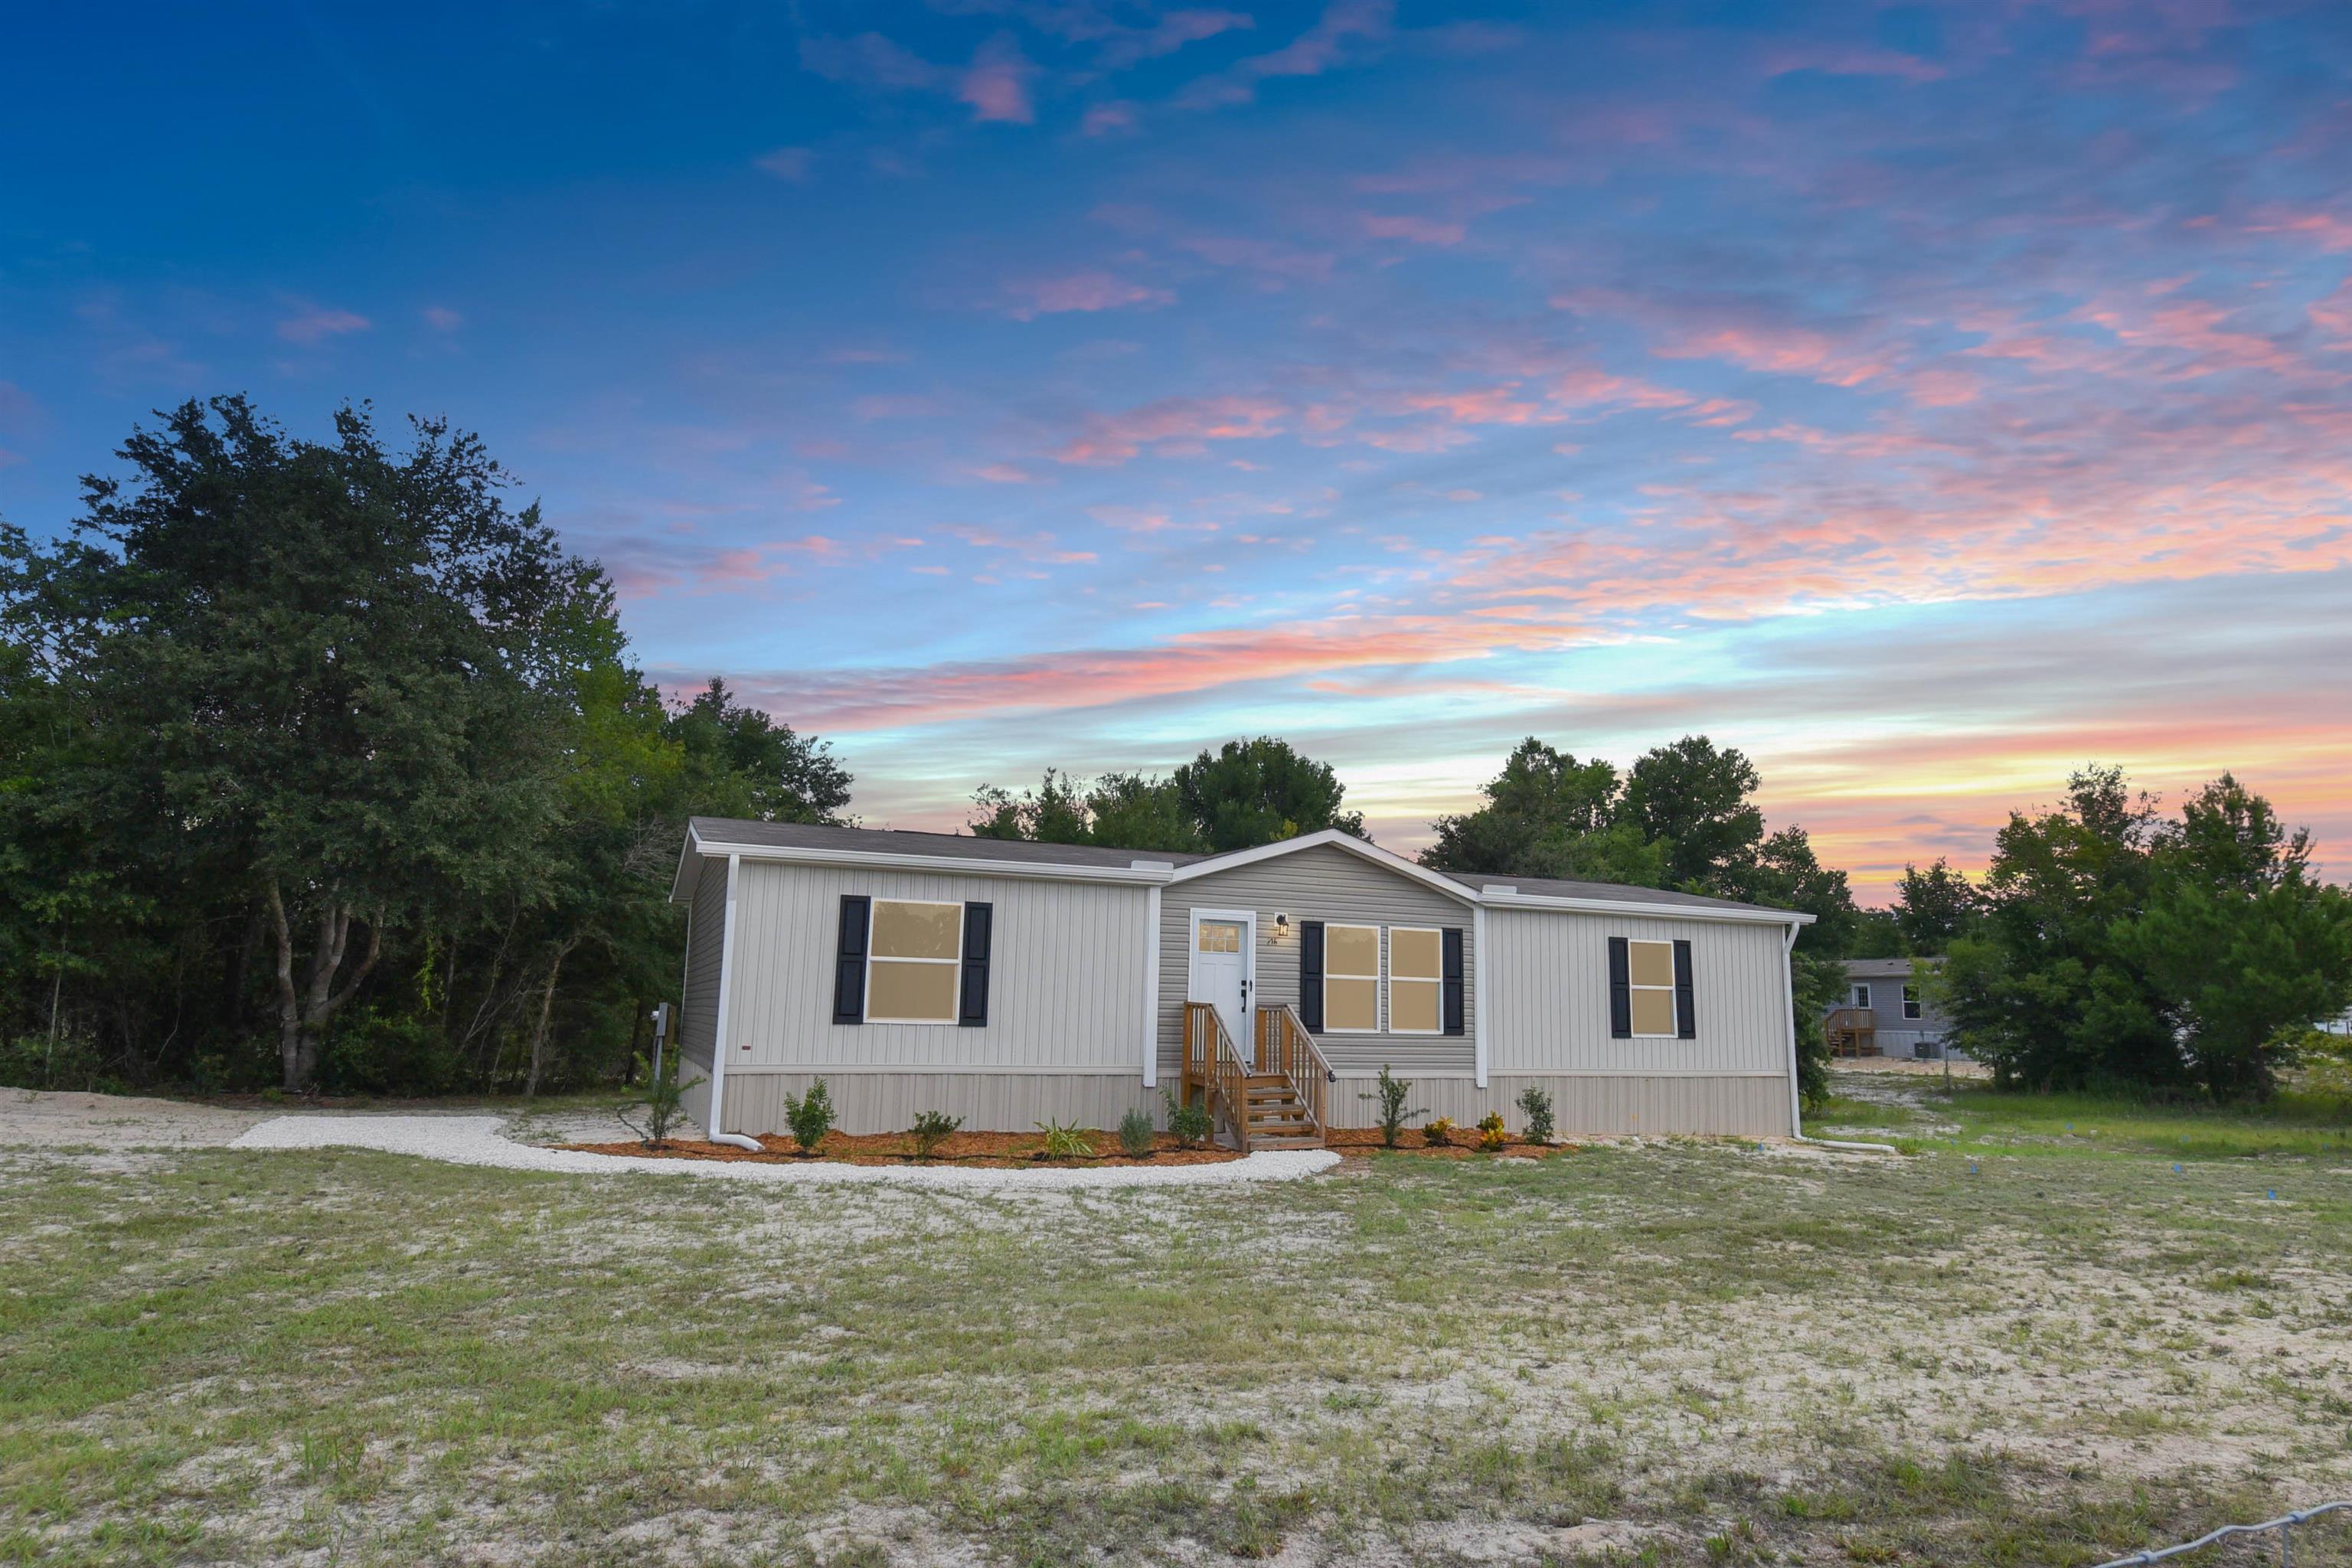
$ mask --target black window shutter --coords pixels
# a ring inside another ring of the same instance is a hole
[[[1632,1038],[1630,965],[1627,938],[1611,937],[1609,942],[1610,1014],[1612,1038],[1625,1039]]]
[[[1301,1022],[1311,1032],[1323,1028],[1324,923],[1319,921],[1302,921],[1300,927],[1300,988],[1299,1011]]]
[[[1688,1039],[1696,1038],[1692,957],[1691,942],[1686,940],[1675,940],[1674,945],[1675,1004],[1678,1038]]]
[[[1444,1033],[1457,1036],[1465,1034],[1464,934],[1460,928],[1445,928],[1442,934],[1442,1017]]]
[[[992,905],[988,902],[967,902],[964,906],[963,952],[959,1024],[962,1026],[982,1026],[988,1023],[990,958],[992,927]]]
[[[870,899],[862,895],[843,895],[840,903],[834,1022],[837,1024],[863,1024],[865,986],[870,908]]]

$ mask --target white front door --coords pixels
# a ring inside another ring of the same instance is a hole
[[[1248,911],[1198,910],[1193,911],[1187,1000],[1214,1004],[1244,1064],[1253,1060],[1255,1047],[1249,1028],[1249,996],[1253,977],[1255,916]]]

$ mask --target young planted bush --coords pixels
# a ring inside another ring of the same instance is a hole
[[[1129,1158],[1141,1159],[1150,1157],[1154,1150],[1156,1135],[1151,1117],[1139,1107],[1129,1110],[1122,1119],[1116,1132],[1122,1151]]]
[[[928,1160],[934,1156],[940,1145],[961,1127],[961,1118],[948,1116],[939,1110],[919,1113],[908,1133],[917,1160]]]
[[[1406,1105],[1412,1085],[1411,1080],[1401,1080],[1394,1078],[1389,1066],[1385,1064],[1381,1068],[1375,1092],[1360,1096],[1362,1100],[1378,1101],[1380,1105],[1380,1121],[1384,1147],[1396,1149],[1406,1120],[1426,1113],[1423,1110],[1407,1110]]]
[[[1477,1123],[1480,1135],[1478,1147],[1482,1152],[1492,1152],[1500,1151],[1507,1142],[1504,1119],[1499,1112],[1491,1112]]]
[[[1095,1149],[1083,1134],[1083,1130],[1074,1123],[1066,1125],[1052,1120],[1034,1124],[1044,1133],[1044,1145],[1034,1157],[1043,1159],[1094,1158]]]
[[[1172,1092],[1162,1091],[1168,1112],[1170,1131],[1182,1149],[1192,1150],[1203,1146],[1213,1134],[1213,1119],[1205,1100],[1181,1103]]]
[[[1425,1143],[1433,1148],[1449,1146],[1454,1125],[1449,1117],[1441,1116],[1424,1126],[1423,1130]]]
[[[1549,1092],[1531,1087],[1521,1093],[1516,1102],[1526,1121],[1527,1135],[1531,1142],[1542,1145],[1551,1144],[1554,1137],[1554,1114],[1551,1098]]]
[[[813,1082],[805,1098],[785,1097],[786,1121],[803,1154],[814,1154],[837,1119],[825,1079],[819,1078]]]
[[[683,1115],[682,1097],[686,1091],[705,1082],[700,1077],[681,1084],[677,1079],[677,1056],[674,1053],[665,1058],[660,1073],[654,1074],[642,1055],[636,1058],[639,1072],[649,1079],[643,1100],[620,1108],[616,1114],[648,1146],[665,1145]],[[629,1113],[634,1110],[641,1114],[633,1118]]]

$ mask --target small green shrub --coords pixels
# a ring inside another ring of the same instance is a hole
[[[1205,1100],[1181,1104],[1173,1094],[1162,1091],[1168,1110],[1170,1131],[1176,1138],[1180,1147],[1188,1150],[1196,1149],[1206,1143],[1213,1134],[1213,1119]]]
[[[814,1154],[838,1119],[825,1080],[819,1077],[812,1084],[804,1098],[785,1097],[786,1121],[803,1154]]]
[[[1121,1151],[1129,1158],[1141,1159],[1150,1157],[1155,1148],[1156,1133],[1150,1115],[1139,1108],[1132,1108],[1124,1115],[1116,1131]]]
[[[917,1160],[928,1160],[933,1157],[940,1146],[961,1127],[961,1117],[950,1117],[937,1110],[929,1110],[919,1114],[908,1133]]]
[[[1422,1131],[1426,1144],[1433,1147],[1449,1146],[1454,1124],[1449,1117],[1441,1116],[1424,1126]]]
[[[1078,1126],[1049,1120],[1034,1124],[1044,1133],[1044,1143],[1036,1157],[1044,1159],[1072,1159],[1095,1157],[1095,1150]]]
[[[1422,1110],[1407,1110],[1406,1105],[1412,1085],[1411,1080],[1401,1080],[1394,1078],[1389,1066],[1384,1064],[1381,1069],[1375,1092],[1359,1096],[1364,1100],[1377,1100],[1381,1106],[1380,1121],[1384,1147],[1397,1148],[1404,1122],[1413,1117],[1426,1113]]]
[[[1520,1094],[1516,1102],[1526,1121],[1527,1135],[1530,1141],[1547,1146],[1553,1142],[1555,1126],[1552,1100],[1549,1093],[1531,1086]]]
[[[699,1077],[681,1084],[678,1080],[678,1058],[675,1052],[667,1054],[656,1075],[642,1055],[636,1058],[638,1072],[648,1079],[643,1099],[621,1108],[615,1114],[650,1147],[666,1144],[684,1115],[682,1100],[686,1091],[705,1082]],[[629,1113],[633,1109],[641,1114],[633,1118]]]
[[[1491,1112],[1477,1123],[1479,1133],[1478,1149],[1487,1152],[1498,1152],[1507,1145],[1507,1140],[1504,1119],[1499,1112]]]

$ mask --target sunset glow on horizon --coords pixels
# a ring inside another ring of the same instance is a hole
[[[940,0],[937,5],[156,15],[127,37],[100,12],[27,15],[0,119],[21,149],[0,255],[0,519],[54,535],[134,423],[183,398],[236,391],[309,434],[345,398],[478,429],[572,547],[612,573],[638,659],[673,691],[720,676],[782,721],[834,740],[869,826],[955,827],[979,784],[1033,785],[1042,769],[1163,771],[1226,738],[1270,731],[1335,764],[1378,839],[1409,853],[1528,736],[1619,763],[1691,731],[1753,756],[1774,826],[1795,823],[1877,903],[1907,861],[1981,868],[2006,812],[2053,803],[2073,769],[2108,762],[2169,801],[2228,768],[2314,832],[2332,880],[2352,870],[2352,7],[2205,0],[1755,7],[1149,6],[1093,0]]]

